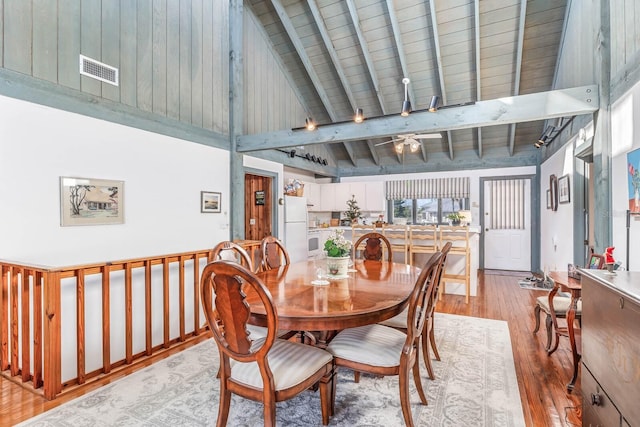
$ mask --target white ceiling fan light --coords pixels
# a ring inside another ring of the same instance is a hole
[[[417,152],[420,148],[420,143],[419,139],[439,139],[442,137],[440,133],[433,133],[431,134],[407,134],[397,135],[397,138],[391,140],[376,144],[376,146],[382,145],[390,143],[394,143],[394,147],[395,151],[399,154],[403,153],[404,146],[408,146],[410,151],[413,153]]]

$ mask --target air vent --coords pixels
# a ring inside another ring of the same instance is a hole
[[[118,86],[118,69],[82,55],[80,55],[80,74],[99,80],[103,82]]]

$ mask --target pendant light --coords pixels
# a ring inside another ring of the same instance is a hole
[[[404,100],[402,105],[401,116],[406,117],[410,114],[411,110],[411,106],[410,102],[408,98],[408,85],[410,81],[410,79],[405,77],[402,81],[405,87],[404,88]]]

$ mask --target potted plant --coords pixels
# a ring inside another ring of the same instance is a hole
[[[334,276],[346,276],[350,257],[350,253],[352,246],[352,242],[344,237],[344,231],[341,229],[336,229],[331,232],[324,245],[324,249],[327,254],[327,268],[330,274]]]
[[[350,219],[351,223],[357,223],[357,221],[360,216],[360,212],[361,212],[354,195],[352,195],[351,199],[346,202],[348,206],[348,210],[345,212],[346,216]]]
[[[458,213],[460,212],[454,212],[449,214],[448,213],[447,217],[450,221],[451,219],[451,224],[455,226],[460,225],[460,224],[462,220],[462,216]]]

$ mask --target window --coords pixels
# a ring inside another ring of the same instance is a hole
[[[431,198],[429,199],[397,199],[392,201],[393,212],[389,216],[390,222],[397,223],[404,222],[405,218],[408,224],[448,224],[447,214],[463,210],[467,210],[469,205],[469,198]]]

